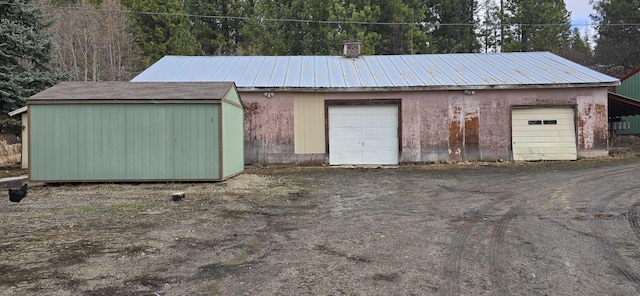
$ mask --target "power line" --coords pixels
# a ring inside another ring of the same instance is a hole
[[[117,9],[111,9],[88,7],[70,6],[66,6],[23,4],[4,2],[0,2],[0,5],[13,5],[15,6],[22,5],[39,8],[45,8],[63,10],[72,10],[130,14],[153,15],[170,16],[209,19],[224,20],[243,20],[263,22],[287,22],[328,24],[337,25],[343,24],[360,25],[409,25],[429,27],[448,26],[472,26],[485,27],[489,26],[496,27],[501,26],[501,24],[471,23],[441,23],[419,22],[378,22],[335,20],[316,20],[281,18],[228,16],[212,15],[191,14],[185,13],[159,12],[138,11]],[[590,23],[581,23],[583,24],[570,23],[569,26],[574,27],[599,26],[640,26],[640,23],[610,23],[606,24]],[[565,23],[537,23],[535,24],[503,24],[506,26],[565,26]]]

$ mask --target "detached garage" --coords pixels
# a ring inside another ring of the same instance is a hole
[[[243,110],[241,101],[234,84],[230,82],[188,83],[147,83],[108,82],[104,83],[62,83],[37,94],[27,99],[29,118],[29,176],[31,181],[57,182],[154,181],[199,181],[222,180],[240,173],[244,170],[243,151]]]
[[[317,163],[335,165],[367,164],[380,165],[403,163],[518,160],[570,160],[608,155],[608,88],[619,84],[618,80],[548,52],[537,52],[411,55],[357,56],[359,43],[347,43],[344,56],[224,56],[206,57],[166,56],[134,78],[131,82],[164,82],[235,81],[245,106],[245,162],[250,163]]]

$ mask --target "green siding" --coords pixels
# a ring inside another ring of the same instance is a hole
[[[235,88],[231,88],[227,93],[224,98],[239,105],[242,105],[239,95],[236,89]]]
[[[623,116],[621,117],[622,121],[628,121],[629,123],[629,128],[624,130],[616,130],[616,134],[620,135],[631,134],[640,134],[640,116]]]
[[[622,84],[616,87],[616,93],[636,100],[640,101],[640,73],[637,73],[620,82]],[[624,121],[629,121],[630,128],[625,130],[618,130],[616,133],[621,135],[626,134],[640,134],[640,116],[625,116],[621,118]]]
[[[616,87],[616,93],[640,101],[640,72],[633,75],[622,81],[620,85]]]
[[[222,110],[223,146],[223,176],[227,177],[242,172],[244,169],[244,145],[243,114],[243,110],[241,107],[231,104],[223,102],[222,105]]]
[[[30,105],[31,124],[30,128],[31,150],[30,178],[34,180],[47,181],[167,180],[185,180],[220,179],[219,130],[219,104],[62,104],[60,105]]]

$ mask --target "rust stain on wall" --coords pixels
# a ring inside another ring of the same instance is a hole
[[[464,150],[466,159],[471,159],[475,160],[480,159],[479,134],[479,119],[477,113],[471,113],[466,116],[464,127]],[[474,117],[467,117],[472,116]]]
[[[256,126],[254,126],[254,119],[260,112],[259,105],[256,101],[252,103],[248,103],[243,105],[244,111],[244,116],[245,136],[245,140],[256,140]]]
[[[451,110],[452,112],[449,125],[449,159],[453,161],[460,161],[464,160],[464,138],[463,121],[460,120],[462,114],[462,108],[459,106],[454,106]]]
[[[595,104],[595,117],[597,121],[594,127],[594,142],[593,149],[608,149],[608,117],[607,106],[600,104]]]

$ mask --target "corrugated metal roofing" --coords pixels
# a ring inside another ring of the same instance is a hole
[[[421,89],[471,89],[494,88],[587,86],[610,86],[619,84],[618,79],[598,72],[548,52],[521,52],[517,53],[440,54],[428,55],[408,55],[362,56],[355,58],[346,58],[339,56],[165,56],[133,79],[132,82],[183,82],[234,81],[238,89],[247,90],[279,89],[292,90],[308,90],[322,89],[326,91],[361,90],[392,88]]]
[[[27,99],[28,103],[41,101],[64,100],[221,100],[234,85],[233,82],[185,82],[179,83],[171,82],[141,83],[119,82],[63,82],[36,94]]]

